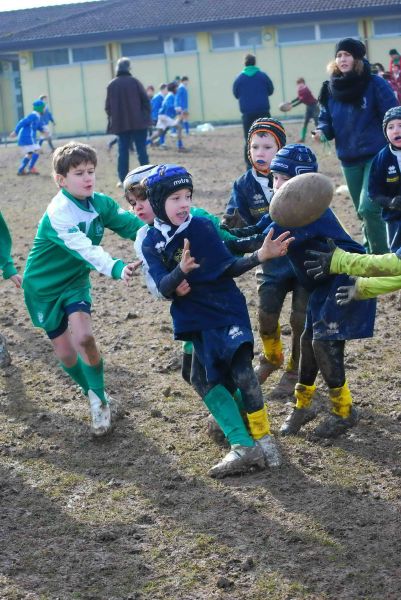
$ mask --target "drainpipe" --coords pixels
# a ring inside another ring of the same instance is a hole
[[[80,66],[81,81],[82,89],[83,99],[84,117],[86,132],[87,139],[91,138],[90,137],[88,122],[87,103],[87,101],[85,89],[85,83],[83,69],[83,64],[81,61]]]
[[[200,60],[199,51],[196,52],[197,60],[197,65],[198,77],[200,93],[199,95],[200,99],[201,115],[203,123],[205,121],[204,100],[203,91],[202,78]]]
[[[363,33],[363,41],[366,47],[366,55],[369,60],[369,48],[368,27],[367,22],[364,18],[362,21]]]

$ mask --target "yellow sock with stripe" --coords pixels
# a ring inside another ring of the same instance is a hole
[[[342,387],[334,388],[329,388],[329,395],[333,405],[332,412],[337,415],[343,418],[348,418],[351,412],[352,401],[352,397],[348,385],[347,380]]]
[[[263,350],[264,354],[268,361],[275,365],[280,366],[283,361],[283,351],[280,332],[280,325],[278,324],[276,331],[271,335],[261,335],[262,342],[263,346]]]
[[[262,409],[259,410],[252,413],[247,413],[248,424],[251,435],[254,440],[260,439],[266,435],[270,433],[270,425],[268,417],[267,408],[265,404]]]
[[[295,389],[294,393],[296,401],[296,408],[299,409],[308,408],[312,402],[312,398],[314,394],[316,389],[316,385],[309,386],[299,383],[295,384]]]

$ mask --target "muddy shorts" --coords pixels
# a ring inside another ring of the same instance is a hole
[[[314,289],[310,295],[307,311],[305,328],[315,340],[346,340],[373,337],[376,309],[376,299],[354,301],[342,306],[337,305],[335,295],[339,286],[353,285],[353,280],[347,275],[338,275]]]
[[[68,316],[74,312],[82,311],[90,314],[91,310],[91,297],[89,288],[84,288],[68,290],[64,292],[53,301],[44,301],[25,292],[24,295],[25,302],[32,321],[35,326],[45,330],[50,339],[53,339],[64,333],[68,326]]]
[[[207,382],[213,384],[224,383],[230,370],[231,363],[233,355],[242,344],[249,343],[253,349],[254,340],[252,330],[242,326],[233,325],[215,329],[201,331],[194,334],[193,341],[194,350],[199,361],[205,369]]]

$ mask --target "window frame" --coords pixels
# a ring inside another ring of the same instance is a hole
[[[351,37],[355,39],[360,39],[358,21],[349,19],[349,20],[321,22],[316,22],[304,23],[301,25],[298,24],[283,26],[282,29],[295,29],[303,27],[313,27],[314,31],[314,38],[310,39],[306,38],[301,40],[291,41],[280,41],[280,27],[277,27],[277,46],[292,46],[300,44],[313,44],[337,41],[341,37],[340,34],[332,37],[321,37],[321,25],[330,25],[350,23],[356,25],[356,35],[341,34],[344,37]]]
[[[372,19],[373,29],[373,38],[378,39],[383,39],[391,37],[399,37],[400,33],[392,32],[394,33],[376,33],[376,22],[379,21],[393,22],[396,20],[393,16],[393,18],[389,18],[383,17],[385,18],[380,18]],[[401,15],[397,15],[397,19],[401,19]]]
[[[244,49],[257,48],[261,48],[263,45],[263,28],[246,28],[239,30],[218,30],[209,33],[209,41],[210,39],[209,47],[212,52],[223,52],[227,51]],[[234,45],[230,46],[222,47],[218,48],[214,48],[213,43],[213,35],[220,33],[232,33],[234,37]],[[247,44],[243,45],[240,41],[240,33],[244,32],[247,31],[260,31],[260,43],[251,45]]]

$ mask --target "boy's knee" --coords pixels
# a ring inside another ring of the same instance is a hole
[[[87,333],[79,336],[76,340],[78,345],[82,348],[87,352],[89,352],[92,350],[96,349],[96,343],[93,334],[89,334]]]

